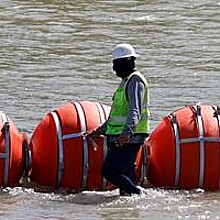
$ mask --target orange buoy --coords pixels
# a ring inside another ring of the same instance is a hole
[[[162,121],[151,134],[145,145],[149,147],[150,153],[148,168],[148,180],[155,186],[162,187],[175,187],[187,189],[200,188],[207,190],[218,190],[220,187],[220,128],[220,112],[217,107],[204,105],[199,105],[195,106],[188,106],[173,112]]]
[[[97,102],[82,101],[80,102],[70,102],[47,114],[34,130],[33,134],[30,141],[30,146],[32,153],[32,171],[30,176],[30,180],[42,186],[47,186],[56,189],[61,188],[74,191],[95,189],[102,190],[107,187],[105,179],[101,176],[102,164],[107,152],[107,146],[104,138],[98,138],[96,144],[94,141],[83,138],[83,133],[97,127],[107,119],[110,108]]]
[[[13,122],[5,113],[1,112],[0,113],[0,172],[1,176],[0,181],[0,186],[15,186],[19,184],[19,181],[23,174],[26,167],[26,157],[25,150],[27,150],[27,138],[25,134],[24,135],[20,133]]]

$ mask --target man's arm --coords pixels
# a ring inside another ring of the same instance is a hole
[[[133,134],[136,125],[139,121],[141,116],[142,108],[142,99],[144,95],[144,92],[145,86],[142,80],[137,76],[133,76],[128,83],[126,88],[127,96],[129,104],[129,109],[126,122],[126,125],[122,133],[127,134]]]

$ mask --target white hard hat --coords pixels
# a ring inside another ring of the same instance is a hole
[[[137,55],[134,49],[132,45],[131,47],[131,45],[126,43],[121,43],[123,44],[118,44],[114,49],[112,53],[112,60],[123,58],[130,57],[138,57],[138,53]]]

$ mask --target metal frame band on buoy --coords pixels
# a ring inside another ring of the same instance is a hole
[[[56,126],[58,142],[58,161],[57,178],[57,185],[59,189],[61,186],[62,179],[64,168],[63,151],[63,137],[61,125],[59,118],[56,112],[51,112],[52,115]]]
[[[106,116],[104,112],[104,110],[101,104],[97,102],[95,102],[96,107],[97,106],[100,119],[101,124],[105,122],[106,120]],[[107,155],[108,150],[107,143],[107,139],[108,138],[104,137],[103,142],[103,163]],[[103,176],[102,183],[102,187],[104,190],[107,186],[107,181]]]
[[[3,124],[2,131],[4,135],[5,145],[5,151],[4,153],[0,153],[0,159],[4,159],[4,185],[7,186],[8,184],[9,168],[10,152],[10,134],[9,130],[10,128],[9,121],[6,115],[2,112],[0,112],[1,116],[2,124]]]
[[[176,118],[175,114],[173,112],[170,116],[171,121],[173,126],[175,138],[176,150],[176,161],[175,168],[176,166],[175,179],[175,186],[178,186],[180,175],[180,140],[178,124]]]
[[[197,106],[193,108],[196,110],[197,119],[199,134],[200,150],[200,166],[199,183],[199,187],[201,187],[203,186],[204,178],[205,162],[205,145],[204,128],[201,113],[201,106],[197,105]]]
[[[64,163],[64,147],[63,140],[82,137],[85,132],[87,132],[86,119],[86,117],[82,107],[80,103],[78,102],[74,102],[70,104],[74,105],[77,111],[79,118],[80,122],[81,132],[68,134],[64,134],[62,133],[62,129],[59,117],[56,111],[52,112],[51,113],[53,117],[54,121],[56,125],[57,134],[58,142],[58,149],[59,155],[58,159],[57,182],[58,188],[61,188],[62,184],[62,179],[65,166]],[[85,190],[87,185],[87,181],[89,168],[89,164],[88,145],[88,140],[85,138],[83,138],[83,172],[82,185],[82,189]],[[102,123],[104,123],[106,119],[105,115],[104,110],[100,103],[95,103],[98,109],[100,121]],[[107,147],[106,138],[104,138],[103,145],[103,160],[105,159],[107,152]],[[106,187],[106,181],[103,177],[103,182],[102,184],[103,188]]]
[[[220,136],[220,110],[219,106],[212,106],[212,107],[214,110],[215,111],[215,115],[214,115],[217,119],[219,131],[219,138]],[[219,176],[219,190],[220,188],[220,174]],[[220,137],[219,139],[219,144],[220,142]]]
[[[148,167],[149,163],[148,162],[150,153],[149,152],[149,147],[144,145],[145,144],[141,145],[142,151],[143,151],[142,158],[141,169],[140,182],[143,183],[145,183],[143,182],[147,179]],[[147,141],[148,138],[147,137],[145,141]]]
[[[205,166],[205,142],[219,142],[220,144],[220,137],[204,137],[204,129],[203,122],[201,114],[201,107],[200,105],[196,105],[191,108],[191,110],[195,113],[196,117],[199,135],[198,137],[192,138],[188,138],[180,139],[180,133],[178,124],[175,113],[171,113],[169,116],[174,132],[175,137],[176,153],[176,161],[175,168],[176,166],[175,179],[175,186],[177,187],[179,183],[180,175],[180,171],[181,155],[180,157],[181,144],[199,142],[200,146],[200,158],[199,183],[199,187],[203,187],[204,180]],[[218,125],[219,130],[220,128],[220,111],[218,107],[214,106],[213,105],[213,109],[214,109],[216,114],[213,116],[217,117]],[[220,178],[219,180],[219,189],[220,187]]]
[[[88,159],[89,161],[88,150],[88,142],[86,138],[84,138],[83,141],[83,151],[84,155],[83,166],[83,174],[82,185],[82,189],[86,189],[88,173],[89,169],[89,164]],[[80,122],[80,125],[82,134],[86,132],[87,130],[85,115],[82,106],[77,102],[72,103],[74,104],[78,113],[79,118]]]

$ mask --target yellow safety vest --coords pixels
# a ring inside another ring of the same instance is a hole
[[[109,117],[107,124],[107,129],[106,134],[109,135],[116,135],[121,134],[126,124],[127,117],[129,109],[129,105],[128,101],[126,97],[126,86],[132,76],[136,75],[140,77],[143,82],[145,86],[144,95],[143,93],[142,102],[142,109],[141,116],[136,126],[135,127],[134,133],[149,133],[149,112],[148,107],[149,99],[148,88],[148,84],[145,78],[140,72],[136,71],[130,75],[126,81],[126,82],[120,85],[114,94],[113,99],[113,101]]]

